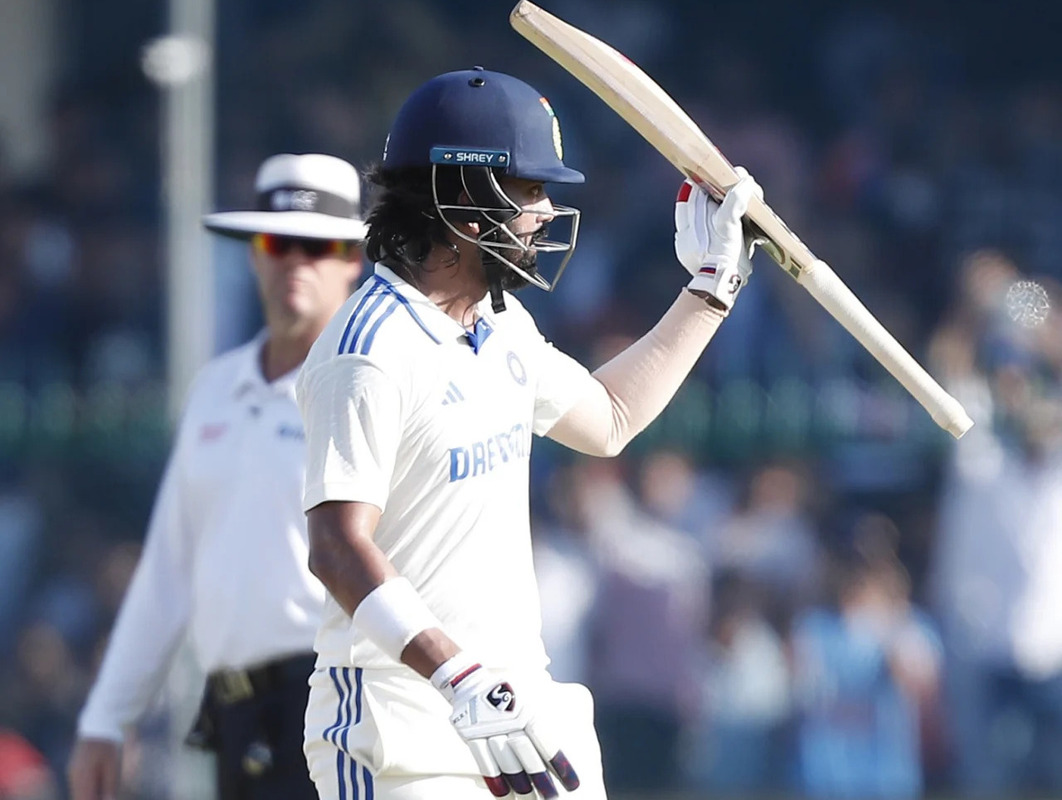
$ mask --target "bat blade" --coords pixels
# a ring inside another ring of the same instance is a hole
[[[733,166],[689,116],[652,78],[620,52],[589,34],[552,15],[528,0],[520,0],[509,15],[512,27],[591,90],[632,127],[683,174],[720,199],[738,179]],[[952,397],[918,364],[827,265],[819,260],[766,203],[754,196],[745,218],[752,234],[764,240],[764,250],[864,346],[907,390],[928,411],[935,422],[958,438],[974,424],[958,401]]]

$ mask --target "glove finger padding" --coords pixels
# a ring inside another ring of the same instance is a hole
[[[491,752],[487,739],[475,739],[466,741],[482,777],[491,793],[496,797],[504,797],[510,794],[510,786]]]
[[[515,792],[520,795],[530,795],[533,791],[533,785],[523,765],[511,746],[512,742],[512,735],[491,736],[487,741],[492,755],[501,769],[502,775]]]
[[[711,219],[714,229],[724,235],[736,235],[740,231],[742,218],[747,211],[749,203],[753,195],[758,193],[762,198],[762,190],[743,168],[738,168],[739,179],[725,195],[716,212]]]
[[[547,770],[546,764],[533,743],[526,734],[510,734],[508,744],[512,751],[516,755],[534,787],[545,800],[551,800],[559,795],[557,790]]]
[[[566,756],[554,740],[547,727],[536,722],[527,724],[525,731],[542,758],[557,777],[568,792],[576,791],[580,784],[579,777]]]

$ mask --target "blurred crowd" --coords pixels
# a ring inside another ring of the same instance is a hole
[[[1062,300],[1062,83],[1025,2],[1000,21],[974,3],[960,20],[944,4],[746,4],[573,0],[549,7],[621,48],[665,85],[735,163],[745,164],[765,188],[768,201],[970,412],[978,425],[953,444],[843,330],[763,257],[741,303],[670,410],[619,460],[574,460],[547,442],[536,443],[534,535],[548,645],[557,678],[585,681],[595,692],[607,779],[618,793],[681,791],[739,796],[914,797],[927,791],[996,797],[1037,791],[1062,797],[1062,454],[1062,316],[1032,327],[1014,322],[1012,286],[1035,279],[1055,309]],[[128,0],[66,5],[63,58],[48,121],[49,166],[40,175],[20,176],[0,167],[0,798],[57,798],[77,712],[133,567],[166,450],[158,97],[137,66],[141,46],[164,29],[163,11]],[[379,156],[389,119],[408,90],[432,74],[477,63],[518,75],[547,92],[563,124],[567,160],[589,177],[559,198],[585,212],[577,253],[556,294],[524,297],[549,336],[592,366],[648,326],[683,282],[671,248],[675,172],[612,113],[506,27],[505,12],[465,0],[364,3],[221,0],[218,12],[217,207],[247,203],[255,166],[274,152],[327,152],[364,166]],[[249,337],[258,324],[243,250],[218,245],[219,349]],[[695,53],[677,45],[689,30],[706,31]],[[145,798],[162,790],[129,777]]]

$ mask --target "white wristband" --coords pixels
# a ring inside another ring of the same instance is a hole
[[[435,670],[430,678],[431,684],[449,700],[453,700],[454,690],[459,682],[476,670],[481,668],[481,664],[463,651],[459,651]]]
[[[397,662],[401,663],[401,653],[414,637],[426,629],[438,628],[442,625],[423,601],[410,582],[403,576],[386,581],[367,595],[356,608],[353,615],[352,628],[364,634],[385,653]]]

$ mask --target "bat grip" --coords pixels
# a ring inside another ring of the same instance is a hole
[[[974,424],[962,405],[942,388],[895,339],[861,302],[828,265],[821,261],[817,261],[802,270],[797,278],[798,282],[889,371],[928,412],[934,421],[956,438],[960,438]]]

